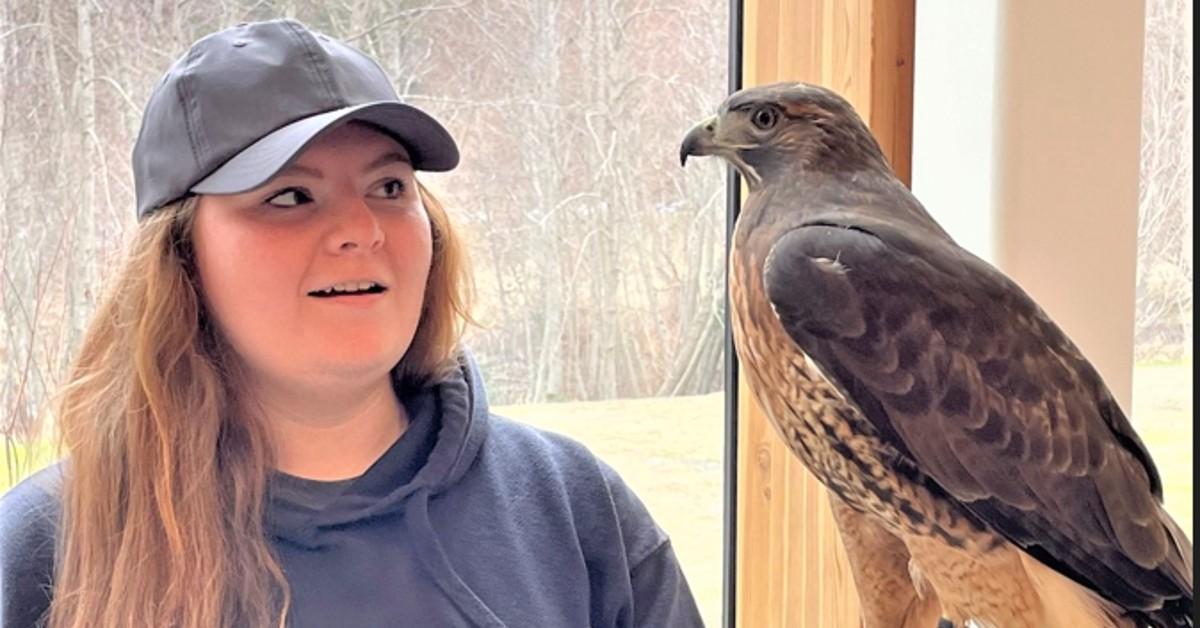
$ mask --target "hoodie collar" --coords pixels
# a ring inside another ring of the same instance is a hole
[[[423,466],[413,476],[403,471],[409,461],[398,457],[412,454],[411,448],[392,446],[361,476],[318,512],[299,510],[273,499],[268,503],[266,521],[269,533],[300,545],[317,547],[321,528],[351,523],[404,510],[410,497],[417,493],[419,499],[427,499],[453,486],[465,473],[475,459],[487,435],[489,416],[486,396],[475,359],[464,349],[456,358],[456,364],[444,377],[429,386],[434,406],[432,419],[439,424],[436,441]],[[412,477],[408,482],[397,481],[402,477]]]

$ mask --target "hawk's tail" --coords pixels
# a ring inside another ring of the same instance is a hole
[[[1151,611],[1138,611],[1130,614],[1139,626],[1149,626],[1153,628],[1192,628],[1194,624],[1193,545],[1181,528],[1165,511],[1160,508],[1160,519],[1174,543],[1176,551],[1173,562],[1169,563],[1170,572],[1183,591],[1181,596],[1165,600],[1162,608]]]
[[[1153,628],[1191,628],[1195,625],[1193,616],[1194,608],[1194,601],[1192,597],[1172,599],[1165,602],[1163,608],[1153,611],[1141,611],[1130,614],[1139,627],[1146,626]]]

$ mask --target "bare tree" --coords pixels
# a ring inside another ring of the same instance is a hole
[[[469,336],[497,402],[624,397],[702,392],[720,388],[723,275],[723,207],[718,170],[678,169],[674,149],[687,124],[722,98],[725,84],[725,4],[708,0],[342,0],[228,0],[218,3],[115,0],[60,2],[5,0],[0,5],[0,417],[7,444],[34,437],[41,418],[52,419],[47,398],[60,384],[111,267],[134,226],[134,194],[129,157],[148,95],[169,65],[198,37],[241,21],[291,16],[363,49],[381,61],[402,98],[429,110],[448,125],[463,150],[463,166],[453,173],[427,177],[469,238],[479,290],[478,314],[487,326]]]
[[[1192,135],[1192,3],[1188,0],[1149,0],[1146,5],[1146,28],[1143,81],[1142,145],[1138,239],[1138,285],[1135,347],[1139,358],[1179,358],[1189,353],[1192,345],[1193,281],[1192,237],[1193,184]]]
[[[92,30],[92,16],[94,0],[78,0],[76,4],[78,62],[73,88],[75,95],[73,106],[78,124],[77,135],[69,153],[79,157],[69,165],[76,172],[79,196],[75,205],[69,210],[74,214],[75,232],[71,245],[82,254],[72,257],[68,276],[70,333],[67,344],[74,346],[81,340],[88,321],[95,307],[95,298],[97,243],[96,214],[98,207],[96,196],[96,169],[82,164],[94,165],[100,161],[99,142],[96,125],[96,103],[95,88],[96,74]]]

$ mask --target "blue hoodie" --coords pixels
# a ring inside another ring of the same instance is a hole
[[[299,628],[412,626],[446,628],[694,627],[703,624],[667,537],[617,474],[577,442],[490,414],[478,373],[469,358],[462,358],[459,371],[428,389],[403,398],[412,421],[405,434],[358,479],[335,483],[315,482],[278,474],[272,478],[266,526],[292,590],[291,626]],[[33,627],[48,605],[62,468],[58,464],[27,479],[0,500],[0,628]]]

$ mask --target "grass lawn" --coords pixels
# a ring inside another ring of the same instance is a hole
[[[576,438],[615,468],[646,504],[660,525],[669,533],[708,626],[720,626],[722,547],[723,394],[701,396],[495,407],[497,413]],[[1192,363],[1146,365],[1135,368],[1133,422],[1148,446],[1164,478],[1166,507],[1186,531],[1192,535],[1193,463]],[[51,450],[44,446],[30,448],[10,444],[5,450],[4,476],[0,476],[0,488],[7,488],[17,478],[50,461]]]
[[[1194,420],[1193,405],[1193,364],[1190,360],[1183,363],[1140,365],[1134,369],[1133,408],[1131,421],[1148,448],[1162,476],[1164,485],[1164,502],[1167,510],[1187,533],[1194,540],[1193,519]]]

